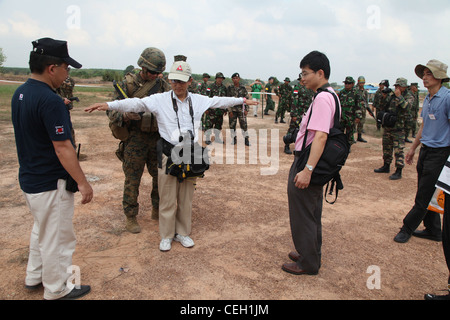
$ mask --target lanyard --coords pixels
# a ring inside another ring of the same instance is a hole
[[[176,114],[176,117],[178,126],[180,133],[180,137],[182,134],[179,120],[178,113],[178,106],[176,100],[173,95],[173,91],[172,90],[171,96],[174,110]],[[194,136],[195,137],[194,115],[194,114],[191,97],[189,96],[187,97],[189,105],[189,110],[191,117],[192,121],[192,125],[193,129],[192,133]]]

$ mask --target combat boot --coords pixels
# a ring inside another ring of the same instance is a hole
[[[237,143],[237,137],[234,137],[232,143],[231,141],[231,145],[236,145]]]
[[[390,164],[384,163],[384,164],[381,168],[377,169],[374,170],[375,173],[389,173],[390,171]]]
[[[289,145],[285,145],[284,152],[285,153],[291,155],[292,153],[292,152],[289,147]]]
[[[286,123],[283,118],[281,118],[280,123]]]
[[[367,143],[367,141],[366,140],[362,138],[362,134],[359,133],[358,136],[357,140],[358,142]]]
[[[159,220],[159,209],[154,207],[152,209],[151,219],[155,220]]]
[[[246,146],[250,146],[251,145],[249,141],[249,137],[245,137],[245,144]]]
[[[391,180],[398,180],[402,178],[402,168],[397,168],[395,173],[388,178]]]
[[[126,230],[130,232],[131,233],[140,233],[141,231],[141,229],[137,221],[136,217],[127,217]]]

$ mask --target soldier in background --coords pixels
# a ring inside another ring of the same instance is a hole
[[[136,218],[139,211],[138,195],[143,172],[146,165],[153,181],[151,196],[152,204],[152,219],[158,220],[159,215],[158,172],[157,153],[156,148],[157,142],[160,138],[156,118],[150,113],[137,114],[133,113],[122,113],[115,111],[107,111],[114,137],[119,137],[118,132],[122,132],[120,139],[119,149],[116,153],[121,160],[125,177],[123,197],[123,205],[124,213],[127,217],[126,230],[132,233],[139,233],[141,229]],[[166,60],[163,51],[151,47],[144,50],[138,60],[138,64],[142,69],[138,74],[128,73],[121,85],[128,98],[142,98],[157,93],[169,91],[170,87],[164,80],[158,77],[165,69]],[[123,98],[117,95],[115,100]]]
[[[198,86],[197,93],[206,96],[210,96],[210,86],[208,82],[210,78],[209,74],[207,73],[202,74],[203,82],[199,83]]]
[[[354,139],[354,134],[356,130],[356,125],[361,121],[363,104],[357,91],[354,87],[355,81],[352,77],[348,76],[344,81],[345,87],[338,94],[340,101],[342,110],[341,123],[341,127],[348,139],[348,142],[352,145],[356,143]]]
[[[237,105],[232,107],[228,109],[229,121],[229,126],[230,124],[232,142],[230,143],[233,145],[237,144],[236,127],[238,119],[245,141],[245,145],[250,146],[247,123],[248,106]],[[244,86],[240,84],[240,77],[239,73],[233,73],[232,78],[233,84],[228,87],[227,92],[227,96],[232,97],[238,98],[242,97],[248,99],[249,99],[249,95],[247,90]]]
[[[367,143],[367,141],[361,137],[364,130],[364,126],[366,121],[366,115],[367,111],[366,110],[369,106],[369,96],[368,91],[364,89],[365,83],[365,78],[361,75],[358,79],[358,88],[357,90],[360,96],[361,102],[363,104],[362,111],[362,116],[361,120],[357,125],[357,132],[358,136],[357,141],[360,142]]]
[[[404,129],[405,125],[406,113],[410,103],[412,102],[411,97],[407,95],[407,80],[403,78],[398,78],[395,84],[395,92],[389,89],[383,89],[384,101],[381,111],[385,111],[397,115],[397,120],[394,127],[391,128],[385,127],[383,135],[383,157],[384,165],[380,168],[373,171],[376,173],[390,173],[390,164],[393,162],[393,153],[395,157],[395,162],[396,172],[388,178],[391,180],[398,180],[402,178],[402,170],[405,164],[404,161],[405,133]]]
[[[255,100],[259,101],[261,104],[262,98],[261,93],[263,90],[263,84],[262,84],[260,79],[258,78],[251,84],[250,85],[252,92],[254,92],[252,95],[252,99]],[[253,107],[253,111],[254,117],[257,117],[258,116],[257,112],[258,106],[256,105],[254,106]]]
[[[287,77],[286,77],[283,84],[278,88],[279,103],[276,114],[275,119],[275,123],[278,123],[278,118],[280,118],[280,123],[286,123],[284,120],[285,114],[287,111],[290,112],[292,101],[292,97],[293,89],[291,85],[290,84],[291,80]]]
[[[415,138],[419,125],[418,126],[418,121],[420,105],[419,87],[418,83],[411,83],[410,90],[412,94],[414,97],[414,102],[412,108],[412,120],[411,129],[412,137]]]
[[[225,114],[225,111],[221,109],[209,109],[206,111],[205,124],[206,137],[205,142],[207,144],[211,144],[211,130],[214,130],[215,142],[223,144],[223,140],[219,137],[222,130],[223,124],[223,118]],[[215,77],[215,81],[210,87],[210,93],[209,97],[211,98],[215,96],[219,97],[223,97],[227,96],[227,89],[223,83],[223,81],[225,78],[222,72],[218,72]]]
[[[75,85],[75,81],[69,75],[65,81],[63,83],[60,88],[56,89],[56,93],[63,99],[64,103],[69,111],[73,109],[73,102],[68,99],[73,98],[73,90]],[[74,145],[76,148],[75,133],[73,126],[72,126],[71,131]]]
[[[376,92],[374,96],[373,106],[375,109],[375,115],[377,115],[380,110],[381,106],[382,93],[383,89],[388,88],[389,88],[390,85],[388,80],[382,80],[379,85],[379,89]],[[381,126],[377,121],[377,130],[379,131],[381,127]]]
[[[274,77],[270,77],[267,84],[265,85],[266,101],[266,107],[264,111],[264,115],[269,115],[269,110],[275,111],[275,102],[273,101],[271,93],[273,92],[274,84]]]

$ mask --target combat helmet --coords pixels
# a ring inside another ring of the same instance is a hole
[[[164,53],[160,50],[156,48],[152,47],[149,47],[144,50],[140,56],[138,62],[137,62],[140,67],[148,69],[150,71],[161,73],[165,70],[166,60]]]

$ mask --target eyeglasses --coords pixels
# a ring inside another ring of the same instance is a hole
[[[302,72],[301,74],[303,78],[306,77],[311,74],[315,73],[317,72],[312,71],[314,72],[308,72],[310,73],[306,72]]]
[[[57,64],[48,64],[48,66],[53,65],[56,67],[61,67],[61,65]],[[69,66],[65,68],[64,69],[68,72],[70,72],[71,68]]]

